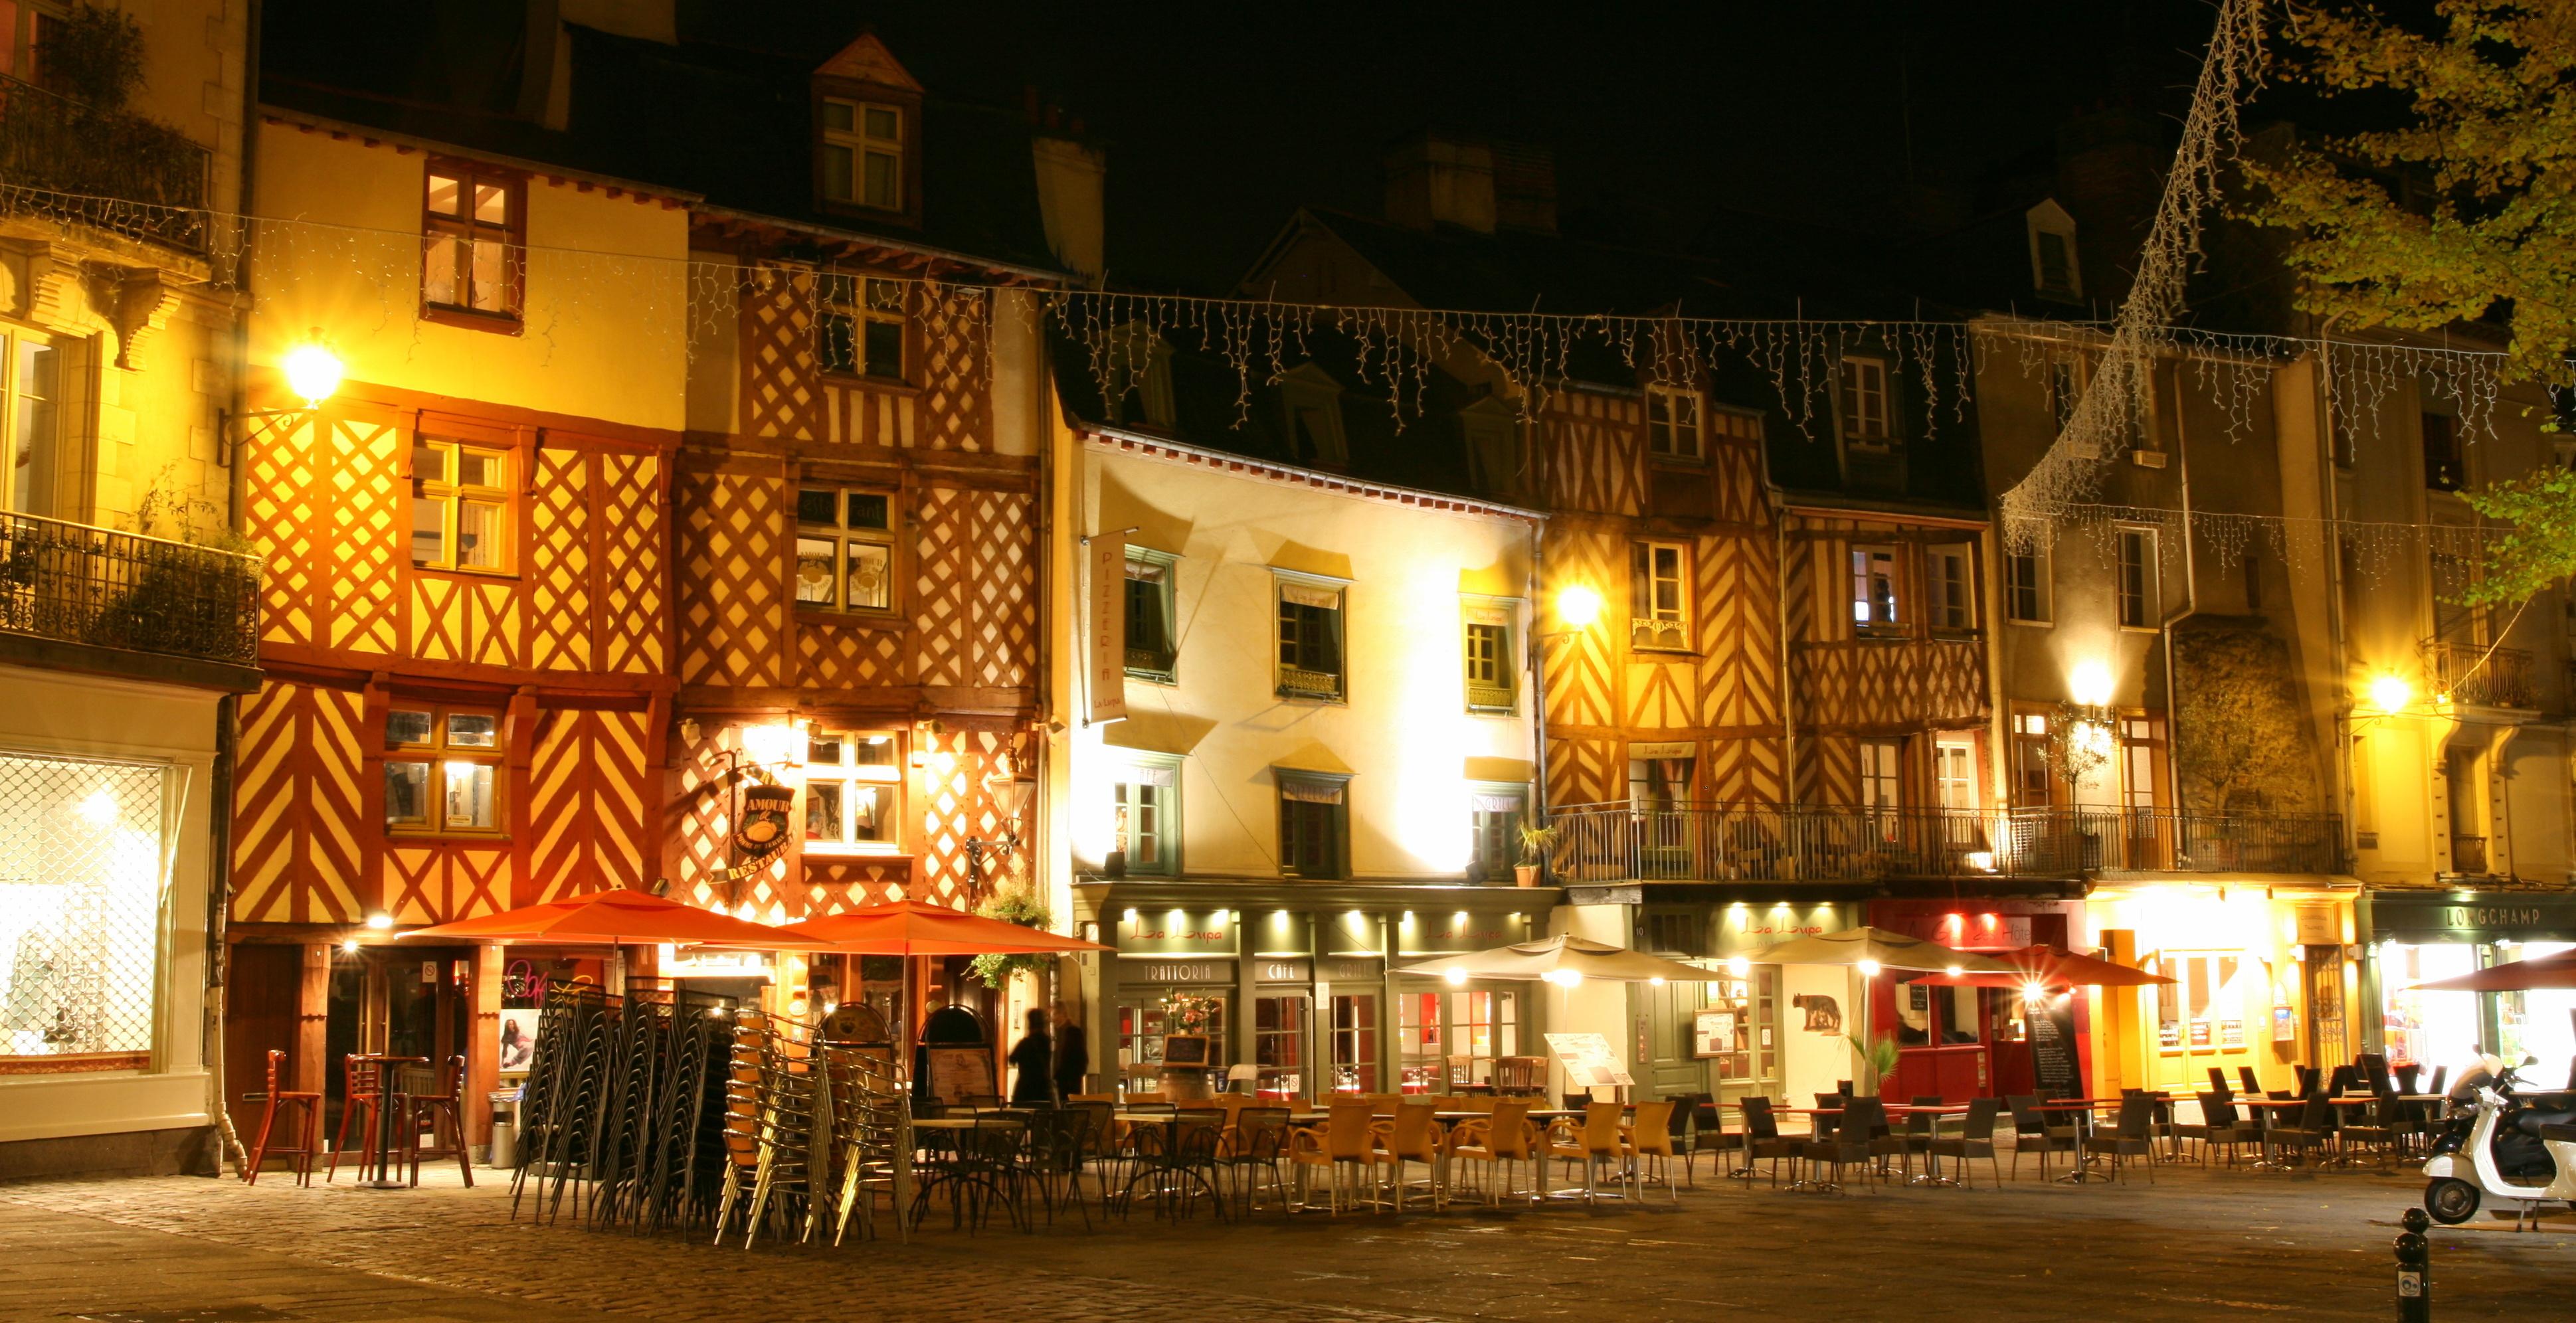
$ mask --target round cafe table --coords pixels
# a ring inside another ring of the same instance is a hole
[[[395,1072],[399,1067],[428,1064],[428,1057],[369,1053],[356,1055],[359,1060],[374,1063],[378,1094],[373,1121],[375,1158],[374,1176],[356,1181],[358,1188],[385,1190],[409,1188],[405,1183],[392,1178],[392,1143],[394,1138]]]

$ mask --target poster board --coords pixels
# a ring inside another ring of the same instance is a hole
[[[2026,1015],[2035,1085],[2041,1097],[2075,1097],[2085,1093],[2076,1047],[2072,996],[2050,995],[2044,1001],[2027,1007]]]
[[[1544,1037],[1566,1072],[1569,1086],[1581,1088],[1631,1085],[1635,1082],[1621,1067],[1605,1036],[1597,1033],[1546,1033]]]
[[[542,1012],[534,1008],[505,1007],[498,1012],[496,1073],[502,1075],[525,1075],[531,1068],[539,1023]]]
[[[1695,1059],[1707,1059],[1731,1054],[1734,1049],[1736,1014],[1732,1009],[1701,1008],[1694,1012],[1693,1029],[1693,1055]]]
[[[927,1058],[927,1075],[931,1101],[943,1104],[957,1104],[974,1095],[988,1095],[997,1092],[993,1050],[988,1046],[930,1046],[923,1049]]]

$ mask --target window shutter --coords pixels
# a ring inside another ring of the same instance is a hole
[[[1341,592],[1335,588],[1282,579],[1278,584],[1281,600],[1294,604],[1337,611],[1341,604]]]

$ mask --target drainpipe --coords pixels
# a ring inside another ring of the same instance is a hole
[[[1548,822],[1549,792],[1545,657],[1547,645],[1537,628],[1530,628],[1528,653],[1531,682],[1532,733],[1537,781],[1535,800],[1536,820],[1543,828]],[[1532,626],[1539,624],[1543,615],[1543,525],[1535,520],[1529,525],[1530,565],[1526,586]]]
[[[1787,570],[1785,497],[1780,488],[1766,478],[1765,487],[1774,514],[1775,552],[1774,606],[1775,610],[1775,644],[1780,685],[1781,739],[1784,775],[1784,809],[1798,802],[1795,721],[1796,697],[1792,676],[1787,602],[1789,578]]]
[[[2197,586],[2196,561],[2191,524],[2192,513],[2191,482],[2183,411],[2184,401],[2179,367],[2174,376],[2174,424],[2175,454],[2179,477],[2186,601],[2180,612],[2161,620],[2159,631],[2162,650],[2168,749],[2167,786],[2174,812],[2179,816],[2183,807],[2183,780],[2175,715],[2174,627],[2197,613]]]

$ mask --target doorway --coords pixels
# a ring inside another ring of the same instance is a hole
[[[471,984],[473,956],[469,947],[389,947],[334,952],[328,980],[325,1027],[325,1117],[328,1135],[337,1136],[346,1099],[346,1057],[357,1052],[425,1059],[425,1070],[437,1070],[452,1056],[470,1056],[473,997]],[[467,1090],[476,1072],[469,1063]]]
[[[304,946],[243,943],[232,946],[226,980],[224,1030],[226,1104],[237,1135],[254,1136],[268,1101],[267,1054],[272,1049],[288,1053],[280,1065],[280,1086],[290,1090],[296,1088],[300,996]],[[289,1121],[299,1114],[290,1110]]]

